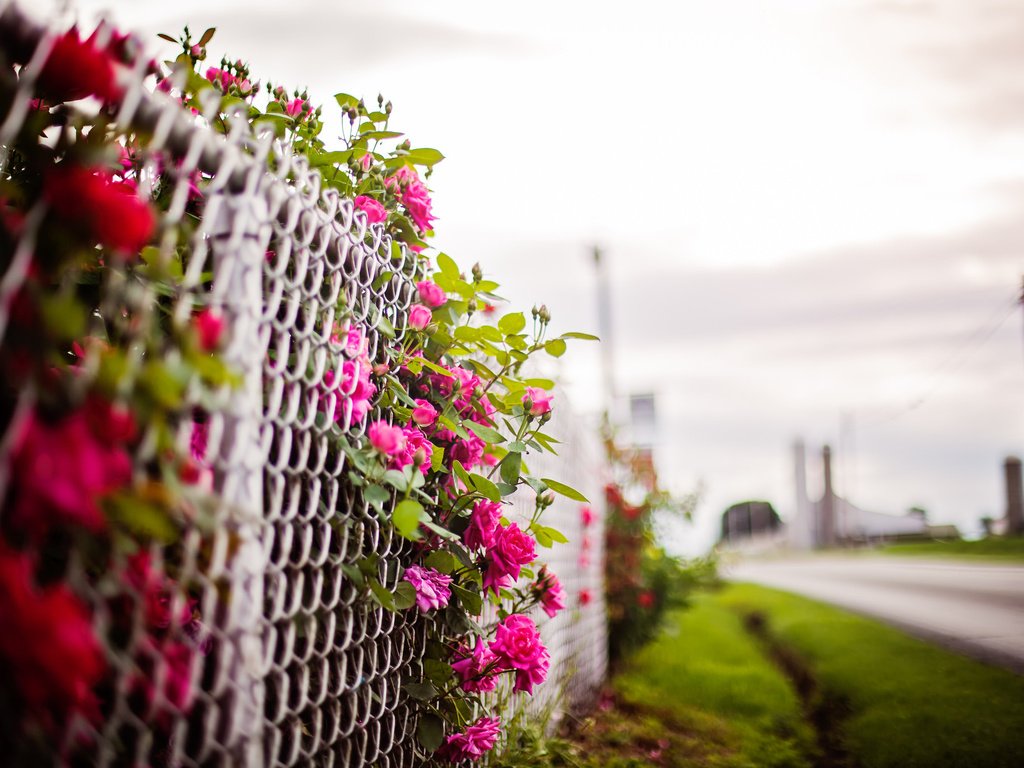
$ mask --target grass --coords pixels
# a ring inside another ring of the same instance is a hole
[[[717,606],[743,612],[756,611],[765,616],[769,633],[779,642],[797,652],[809,666],[826,695],[844,699],[850,707],[843,728],[845,746],[862,768],[934,768],[1015,768],[1024,765],[1024,678],[940,650],[878,623],[800,597],[752,585],[733,585],[714,598]]]
[[[1008,562],[1024,562],[1024,537],[990,537],[974,541],[956,540],[938,540],[886,545],[877,550],[882,553],[897,555],[944,556],[968,559],[984,559]]]
[[[665,766],[673,768],[704,766],[716,768],[804,768],[812,764],[806,756],[813,751],[813,732],[804,721],[800,702],[782,673],[764,657],[757,642],[744,630],[740,617],[710,595],[697,596],[691,609],[670,614],[665,632],[635,656],[613,681],[617,706],[597,713],[574,736],[587,766]]]

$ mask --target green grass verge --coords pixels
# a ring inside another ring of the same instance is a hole
[[[586,766],[667,766],[671,768],[711,767],[722,768],[806,768],[812,764],[807,755],[814,751],[814,734],[804,721],[799,700],[783,675],[765,658],[757,642],[745,631],[738,615],[707,594],[696,597],[690,609],[671,613],[660,636],[634,656],[613,682],[618,703],[613,711],[597,713],[577,734],[578,754],[586,756]]]
[[[1024,562],[1024,537],[990,537],[974,541],[954,540],[939,540],[887,545],[876,550],[884,554],[920,556],[935,556],[986,559],[1000,561],[1015,561]]]
[[[851,709],[843,727],[846,747],[862,768],[1017,768],[1024,765],[1024,678],[948,653],[876,622],[800,597],[752,585],[732,585],[714,598],[717,607],[764,614],[771,635],[803,656],[826,693],[842,696]]]

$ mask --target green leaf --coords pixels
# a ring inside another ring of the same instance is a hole
[[[501,462],[499,466],[500,475],[503,481],[514,486],[518,481],[520,474],[522,462],[522,457],[520,452],[509,452]]]
[[[452,465],[454,472],[463,483],[467,489],[471,489],[474,487],[469,474],[459,460],[455,460]]]
[[[540,388],[546,390],[550,390],[554,389],[556,385],[554,381],[550,379],[540,378],[529,378],[522,383],[529,387]]]
[[[60,339],[76,339],[84,336],[87,325],[87,313],[84,305],[80,304],[72,294],[57,293],[42,297],[40,304],[40,309],[45,326],[52,335]]]
[[[428,701],[434,698],[438,695],[438,691],[429,681],[422,683],[408,683],[403,686],[403,690],[411,697],[420,701]]]
[[[551,527],[544,527],[549,536],[557,543],[566,544],[569,542],[568,538],[560,531]]]
[[[438,749],[444,740],[444,727],[443,720],[439,717],[430,713],[425,713],[420,715],[416,733],[419,744],[427,753],[431,753]]]
[[[419,359],[423,366],[434,372],[452,379],[455,376],[450,371],[440,365],[439,365],[424,358],[416,358]]]
[[[403,473],[397,470],[387,470],[383,476],[383,480],[394,487],[398,490],[404,493],[408,487],[408,483]]]
[[[458,326],[455,330],[453,335],[456,340],[467,342],[474,342],[479,340],[481,336],[479,329],[468,326]]]
[[[457,535],[428,519],[421,521],[421,524],[439,536],[449,541],[457,541],[460,537]]]
[[[416,604],[416,591],[412,584],[403,580],[397,586],[394,593],[394,599],[395,605],[398,610],[406,610]]]
[[[543,547],[548,548],[552,547],[553,542],[550,536],[548,536],[543,526],[538,525],[531,528],[534,537],[537,543],[538,544]]]
[[[460,273],[458,266],[446,253],[440,253],[437,257],[436,261],[442,275],[452,280],[458,280]]]
[[[198,41],[198,46],[206,46],[213,37],[216,31],[216,27],[212,27],[205,30],[205,31]]]
[[[334,97],[339,106],[346,111],[351,107],[355,107],[358,105],[359,99],[351,95],[343,93],[336,93]]]
[[[360,133],[363,138],[375,140],[381,140],[400,137],[404,135],[403,133],[394,131],[382,130],[370,130]]]
[[[368,584],[370,588],[371,595],[377,603],[387,610],[391,611],[395,611],[396,607],[393,595],[375,579],[369,579]]]
[[[499,431],[487,426],[473,422],[467,426],[476,435],[489,443],[496,444],[504,442],[506,438]]]
[[[567,485],[548,478],[542,478],[542,482],[546,484],[548,488],[560,494],[576,501],[585,502],[589,501],[584,495],[577,490]]]
[[[405,539],[418,539],[418,530],[420,521],[426,514],[421,504],[413,499],[405,499],[396,506],[392,516],[392,521],[398,531]]]
[[[516,492],[518,486],[513,485],[503,482],[496,484],[503,498]]]
[[[423,660],[424,675],[432,682],[443,687],[446,682],[452,678],[453,670],[450,664],[441,660],[428,658]]]
[[[567,346],[565,341],[561,339],[554,339],[545,343],[544,348],[547,353],[554,357],[560,357],[565,353]]]
[[[520,312],[518,313],[512,313],[504,315],[498,322],[497,326],[500,331],[507,335],[512,335],[517,334],[525,328],[526,322],[524,314]]]
[[[424,565],[446,574],[453,573],[458,567],[454,556],[449,552],[442,550],[435,550],[428,555],[424,561]]]
[[[366,487],[363,492],[364,497],[368,503],[375,507],[379,511],[383,509],[383,504],[389,500],[391,495],[389,491],[381,486],[373,484]]]
[[[392,277],[394,273],[390,271],[383,271],[373,282],[371,286],[374,291],[379,292],[383,287]]]
[[[457,595],[461,604],[470,614],[479,615],[482,608],[482,599],[479,593],[464,588],[453,584],[451,587],[452,592]]]
[[[128,493],[118,493],[106,499],[104,504],[108,517],[114,526],[128,531],[141,538],[167,544],[177,541],[180,535],[179,529],[167,510],[160,506],[153,504]]]
[[[543,481],[531,476],[527,476],[525,479],[528,485],[538,494],[543,493],[548,490],[548,486]]]
[[[501,500],[501,495],[496,485],[491,481],[481,475],[473,473],[470,477],[474,488],[491,501],[498,502]]]
[[[560,338],[565,339],[573,339],[595,341],[601,341],[598,336],[586,333],[576,332],[569,332],[561,334]]]
[[[430,148],[416,148],[408,151],[406,159],[414,164],[431,167],[444,159],[444,155],[436,149]]]

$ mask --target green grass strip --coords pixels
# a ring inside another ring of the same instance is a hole
[[[670,614],[665,631],[655,640],[639,652],[613,682],[621,702],[641,715],[665,725],[673,739],[657,764],[673,766],[694,765],[771,768],[800,768],[811,765],[806,756],[813,751],[814,734],[804,721],[800,702],[785,677],[765,658],[758,643],[744,630],[738,614],[721,604],[717,597],[703,595],[696,598],[691,609]]]
[[[939,557],[950,557],[964,559],[990,560],[1000,562],[1024,562],[1024,537],[991,537],[974,541],[954,540],[939,540],[888,545],[876,550],[882,554]]]
[[[1024,678],[938,649],[871,620],[794,595],[751,585],[732,585],[713,598],[719,610],[758,611],[766,617],[769,634],[802,656],[826,693],[841,696],[851,708],[844,724],[845,746],[861,768],[1017,768],[1024,766]],[[789,700],[780,696],[780,707],[789,708]],[[717,656],[713,647],[703,651]]]

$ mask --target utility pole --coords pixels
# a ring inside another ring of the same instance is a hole
[[[610,421],[615,424],[614,411],[616,396],[614,381],[614,362],[611,305],[610,292],[606,264],[599,246],[593,246],[593,257],[597,282],[598,333],[601,339],[600,343],[606,412]]]

